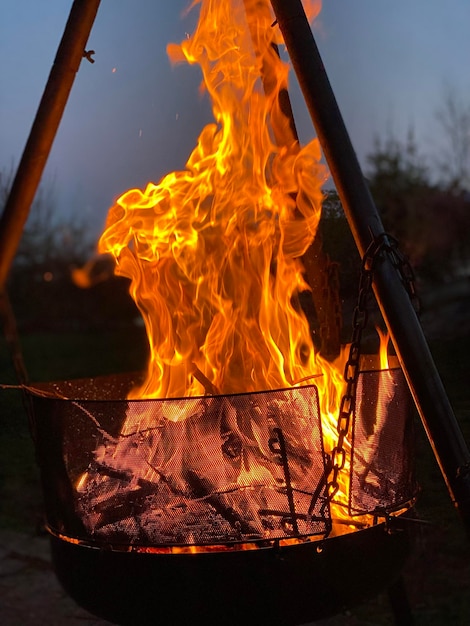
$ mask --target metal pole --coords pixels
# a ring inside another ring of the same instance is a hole
[[[470,536],[470,454],[438,373],[416,314],[402,280],[389,255],[382,253],[378,259],[373,282],[374,292],[420,416],[454,504],[457,508]],[[383,225],[366,184],[336,101],[311,30],[300,0],[271,0],[274,12],[333,178],[358,249],[362,257],[372,242],[384,234]]]
[[[0,293],[4,290],[9,272],[35,195],[55,137],[76,73],[84,56],[91,60],[91,52],[85,53],[85,47],[100,4],[100,0],[74,0],[56,56],[35,118],[3,212],[0,219]]]

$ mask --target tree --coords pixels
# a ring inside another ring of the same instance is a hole
[[[320,227],[324,249],[332,261],[339,266],[340,294],[343,300],[357,297],[361,262],[360,256],[338,195],[335,189],[325,190],[322,208],[322,218],[320,222]]]
[[[57,211],[54,180],[50,180],[40,186],[34,199],[18,248],[13,265],[12,272],[24,268],[41,278],[45,272],[51,275],[56,269],[60,274],[72,264],[84,263],[92,251],[93,243],[87,234],[86,224],[75,217],[65,218]],[[5,205],[13,178],[13,168],[0,170],[0,210]]]
[[[87,328],[99,328],[132,323],[139,315],[128,293],[128,280],[113,276],[113,264],[110,258],[101,259],[92,268],[91,272],[102,272],[109,279],[97,282],[95,274],[90,289],[83,289],[72,280],[74,268],[83,266],[94,254],[95,243],[89,235],[86,223],[74,216],[65,218],[57,209],[53,182],[48,182],[39,188],[29,215],[9,277],[8,290],[17,321],[22,331],[43,329],[54,330],[73,330]],[[0,210],[7,199],[13,177],[12,170],[0,170]]]
[[[465,103],[454,87],[446,85],[442,102],[436,113],[436,118],[441,129],[442,133],[440,156],[437,161],[438,175],[447,189],[457,192],[470,189],[470,103]]]
[[[393,138],[388,138],[384,143],[376,139],[375,149],[368,157],[369,168],[368,175],[371,191],[382,217],[385,230],[398,239],[401,248],[409,258],[419,277],[426,282],[431,282],[452,276],[467,262],[470,256],[470,247],[466,234],[470,225],[469,201],[455,186],[447,187],[441,182],[435,183],[431,182],[430,171],[419,153],[411,131],[405,144]]]
[[[410,130],[405,144],[390,136],[383,142],[376,137],[374,148],[367,158],[369,166],[367,173],[371,192],[378,207],[386,230],[408,247],[409,238],[415,239],[419,226],[421,207],[424,199],[432,189],[427,166],[418,152],[413,132]]]

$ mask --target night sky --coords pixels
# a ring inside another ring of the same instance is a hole
[[[197,10],[182,20],[181,15],[189,0],[102,0],[87,48],[95,50],[95,63],[82,62],[42,180],[55,186],[57,209],[64,214],[81,215],[90,221],[90,230],[100,232],[109,206],[125,189],[144,186],[150,180],[157,182],[167,171],[182,169],[203,125],[211,119],[209,102],[198,95],[200,75],[197,69],[170,65],[166,53],[167,43],[180,42],[195,25]],[[465,102],[470,103],[470,2],[466,0],[324,0],[322,11],[314,26],[314,33],[351,138],[363,166],[377,136],[392,135],[404,141],[408,128],[413,127],[419,146],[430,162],[439,150],[440,139],[435,115],[447,87],[454,89]],[[0,170],[8,170],[19,163],[73,0],[2,0],[0,10]],[[292,76],[291,95],[300,136],[305,142],[314,134],[310,120]]]

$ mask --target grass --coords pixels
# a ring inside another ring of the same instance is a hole
[[[463,526],[451,503],[447,490],[423,430],[419,424],[417,447],[418,476],[423,491],[416,508],[418,516],[429,523],[418,525],[418,536],[415,549],[404,571],[404,576],[416,624],[429,626],[470,624],[470,550]],[[145,363],[146,343],[142,328],[135,328],[127,332],[117,331],[75,334],[36,333],[22,338],[24,358],[31,380],[52,380],[91,376],[139,369]],[[0,394],[0,528],[12,528],[30,533],[39,528],[42,520],[42,496],[26,414],[22,405],[21,394],[15,390],[2,390]],[[432,342],[431,348],[443,380],[467,441],[470,441],[470,402],[467,384],[470,360],[470,337],[466,336]],[[327,622],[341,626],[393,624],[389,603],[385,593],[369,602]],[[3,339],[0,343],[0,384],[15,384],[15,376]],[[346,571],[337,581],[344,579],[355,574]]]

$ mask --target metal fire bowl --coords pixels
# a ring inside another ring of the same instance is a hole
[[[113,550],[110,546],[90,547],[90,543],[71,543],[60,536],[85,537],[84,530],[74,508],[69,475],[64,460],[64,433],[68,422],[64,417],[64,403],[57,396],[87,399],[125,399],[129,381],[114,376],[108,379],[54,383],[52,397],[50,384],[38,385],[36,393],[31,395],[34,412],[34,431],[37,456],[41,471],[48,522],[57,534],[51,536],[52,555],[57,576],[65,589],[75,601],[95,615],[124,626],[185,626],[198,622],[208,626],[295,626],[333,615],[375,596],[396,580],[410,551],[413,525],[399,518],[391,518],[388,528],[382,524],[341,536],[297,545],[261,547],[257,549],[189,554],[147,553],[133,551]],[[76,440],[80,449],[94,450],[95,439],[85,446],[83,424],[78,420],[68,437],[70,446]]]
[[[395,581],[408,556],[412,541],[410,524],[395,518],[391,529],[382,524],[323,541],[245,551],[187,554],[155,554],[115,551],[73,544],[51,535],[52,555],[57,577],[70,596],[81,606],[97,616],[125,626],[165,625],[182,626],[197,622],[207,626],[252,625],[261,626],[265,624],[287,626],[303,624],[336,614],[375,596]]]

